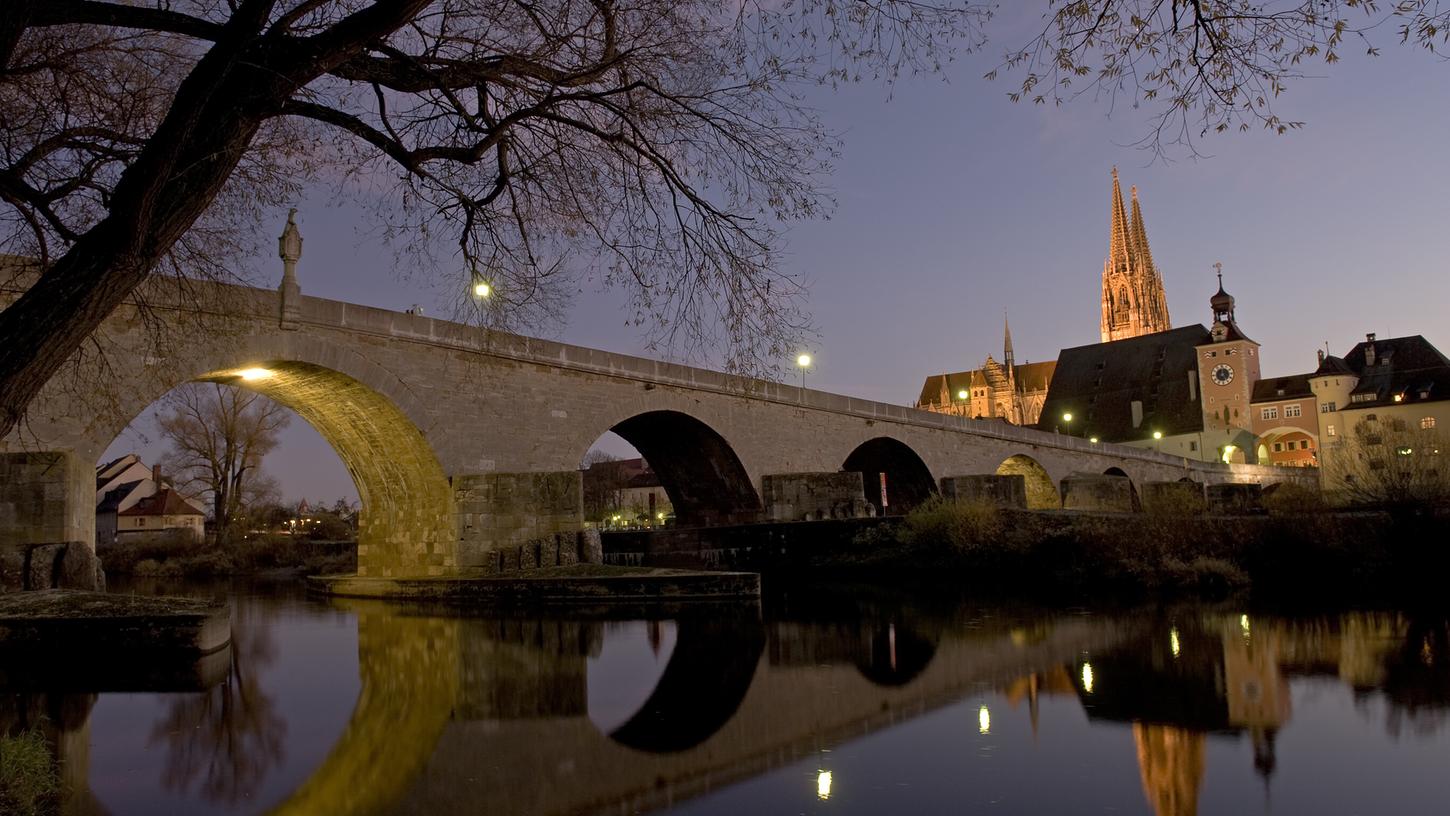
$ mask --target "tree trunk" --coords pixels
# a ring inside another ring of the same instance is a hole
[[[379,0],[312,38],[286,38],[262,36],[275,0],[246,0],[234,11],[222,36],[199,61],[179,87],[165,118],[118,182],[108,204],[108,216],[84,233],[0,318],[0,439],[15,429],[32,400],[92,332],[136,289],[155,265],[203,213],[232,174],[264,120],[280,114],[283,106],[298,90],[378,38],[391,33],[425,7],[430,0]]]

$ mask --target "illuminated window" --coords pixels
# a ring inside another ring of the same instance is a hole
[[[1333,437],[1336,436],[1336,429],[1335,425],[1331,424],[1327,426],[1327,436]]]
[[[1431,416],[1421,418],[1420,423],[1420,427],[1425,430],[1434,429],[1436,426],[1436,418]]]
[[[1283,444],[1276,441],[1273,445],[1273,450],[1276,452],[1283,452]]]
[[[1291,404],[1284,407],[1284,414],[1285,418],[1296,418],[1302,416],[1302,410],[1300,404]]]

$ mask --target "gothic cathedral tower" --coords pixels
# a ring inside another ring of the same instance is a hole
[[[1135,186],[1131,188],[1132,212],[1130,221],[1125,210],[1116,167],[1112,172],[1112,195],[1110,205],[1110,251],[1103,270],[1101,340],[1106,342],[1166,331],[1172,329],[1162,279],[1151,255]]]

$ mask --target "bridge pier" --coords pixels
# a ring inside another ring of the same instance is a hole
[[[1086,510],[1116,512],[1133,512],[1135,508],[1132,483],[1127,477],[1108,475],[1076,474],[1062,479],[1063,508],[1070,510]]]
[[[1007,508],[1027,509],[1026,477],[1019,475],[980,474],[963,476],[945,477],[941,480],[941,493],[944,498],[968,501],[979,501]]]
[[[853,472],[831,472],[827,473],[793,473],[764,475],[762,482],[766,521],[808,521],[845,518],[862,518],[873,514],[874,509],[865,500],[861,473]]]
[[[0,592],[52,588],[95,589],[104,587],[104,577],[94,551],[94,465],[67,451],[0,453]]]
[[[461,568],[483,568],[492,571],[555,565],[569,561],[568,547],[558,542],[576,539],[583,529],[582,480],[578,470],[551,472],[493,473],[455,476],[451,479],[457,511],[459,534],[456,565]],[[552,543],[553,559],[541,559],[538,545],[542,541]],[[576,560],[588,560],[588,553],[575,550],[572,554]]]

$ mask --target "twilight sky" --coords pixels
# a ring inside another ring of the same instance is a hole
[[[1306,128],[1281,137],[1258,131],[1206,137],[1198,146],[1207,157],[1163,163],[1130,146],[1148,127],[1145,113],[1084,99],[1060,109],[1008,102],[1011,79],[982,80],[1002,47],[1020,42],[1020,28],[994,24],[985,55],[960,59],[947,76],[902,81],[890,95],[880,84],[814,90],[809,100],[846,142],[829,183],[839,203],[830,220],[799,224],[788,237],[789,264],[812,283],[809,307],[820,331],[812,388],[910,405],[928,374],[974,368],[989,352],[1000,359],[1003,312],[1010,316],[1018,362],[1055,359],[1059,348],[1098,342],[1101,267],[1107,251],[1110,168],[1118,165],[1124,188],[1137,184],[1153,256],[1163,272],[1173,324],[1208,323],[1207,299],[1215,289],[1212,264],[1221,260],[1241,328],[1261,344],[1265,377],[1308,371],[1325,341],[1339,355],[1370,330],[1384,337],[1418,333],[1450,352],[1445,313],[1450,300],[1450,227],[1443,145],[1450,131],[1450,65],[1385,40],[1379,59],[1351,55],[1333,70],[1310,65],[1318,77],[1294,83],[1277,104],[1281,117],[1306,121]],[[298,205],[306,247],[298,272],[303,293],[399,310],[416,302],[441,315],[444,301],[426,281],[411,280],[390,267],[391,254],[366,237],[356,208],[333,205],[321,192]],[[356,497],[346,471],[319,436],[298,419],[266,464],[288,499]],[[642,338],[624,325],[614,296],[585,290],[555,340],[642,355]],[[153,460],[161,450],[128,431],[108,453],[137,449]],[[270,253],[258,266],[280,278],[280,264]]]

